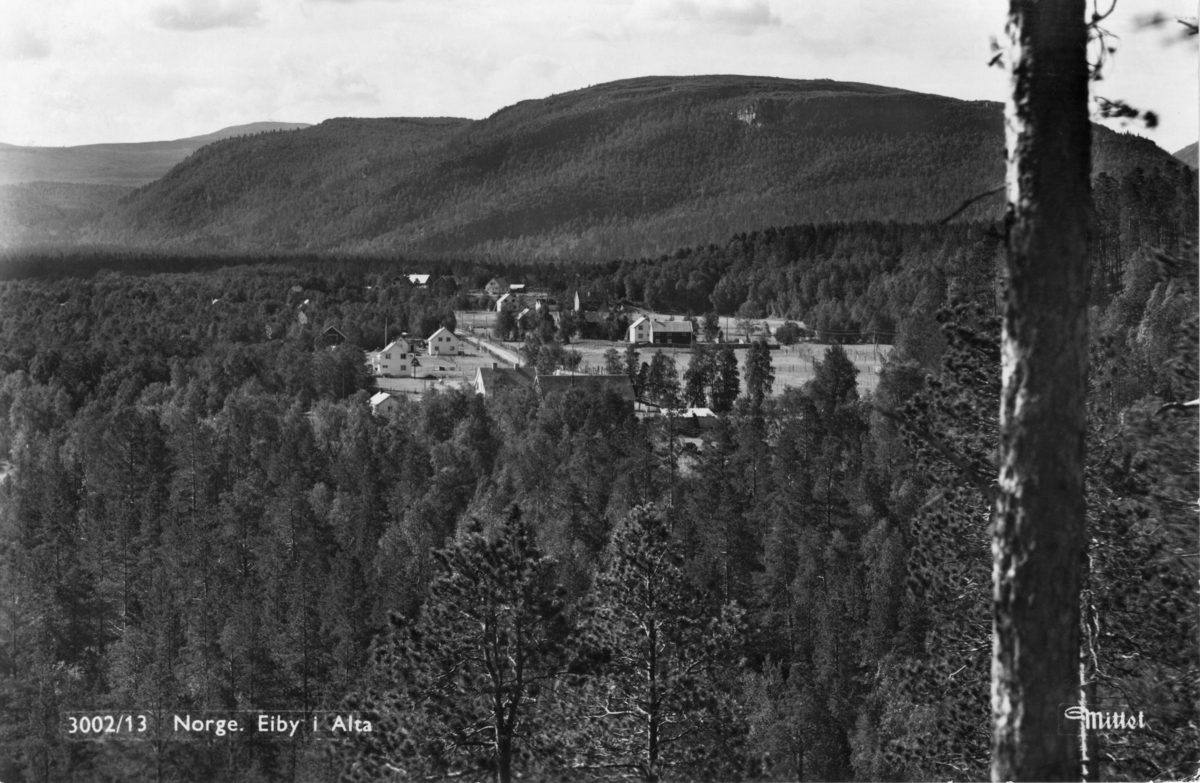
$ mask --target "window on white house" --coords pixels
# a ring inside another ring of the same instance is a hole
[[[383,357],[386,359],[391,359],[391,355],[392,354],[388,353]]]

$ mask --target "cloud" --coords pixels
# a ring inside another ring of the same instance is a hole
[[[0,59],[13,60],[25,60],[44,59],[50,56],[51,48],[46,38],[20,26],[15,26],[9,30],[8,34],[0,37]]]
[[[770,6],[764,1],[749,2],[707,3],[691,0],[675,0],[670,8],[678,18],[738,28],[775,26],[780,23],[779,18],[771,13]]]
[[[364,103],[373,104],[379,102],[379,87],[370,82],[359,72],[337,63],[330,63],[326,68],[320,91],[320,97],[327,101],[339,103]]]
[[[264,20],[258,15],[261,9],[259,0],[178,0],[174,2],[157,6],[151,13],[151,19],[157,26],[167,29],[195,31],[226,27],[247,27],[263,24]]]
[[[629,19],[632,23],[647,22],[654,24],[688,23],[740,34],[748,34],[760,28],[780,26],[780,17],[773,12],[769,3],[764,0],[643,0],[634,4]]]
[[[307,111],[315,107],[359,105],[372,105],[380,103],[380,88],[359,70],[338,60],[327,61],[323,66],[303,57],[290,54],[272,58],[275,77],[273,82],[281,86],[277,98],[287,111],[294,107]],[[340,108],[333,111],[345,111]]]

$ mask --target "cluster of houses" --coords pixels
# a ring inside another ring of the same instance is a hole
[[[416,376],[421,368],[420,354],[428,357],[447,356],[458,356],[464,354],[464,341],[450,329],[442,327],[425,340],[423,351],[421,342],[404,336],[390,342],[382,350],[367,352],[367,360],[372,374],[378,376],[403,378]]]
[[[532,313],[558,313],[561,309],[558,301],[549,295],[548,291],[537,291],[528,289],[526,284],[511,283],[500,277],[491,280],[485,287],[485,293],[495,298],[494,310],[498,313],[507,311],[515,313],[518,320]]]
[[[577,388],[594,390],[608,389],[629,404],[638,417],[669,415],[687,425],[704,428],[717,420],[707,408],[666,411],[637,399],[631,379],[626,374],[607,374],[559,372],[546,374],[527,367],[504,368],[493,362],[491,366],[477,368],[473,384],[476,393],[488,398],[505,389],[532,389],[541,395]],[[566,303],[581,326],[607,324],[632,344],[688,346],[695,340],[695,322],[684,318],[628,314],[621,304],[602,303],[576,292],[573,303]],[[380,350],[369,352],[367,358],[371,374],[387,378],[415,378],[427,375],[436,365],[432,357],[464,355],[466,346],[462,338],[449,329],[440,328],[425,340],[413,339],[406,335],[392,341]],[[557,320],[564,312],[559,302],[544,291],[534,291],[496,276],[486,284],[484,292],[495,300],[495,312],[510,311],[519,318],[530,313],[549,314]],[[403,393],[380,391],[370,398],[371,409],[378,414],[386,414],[400,406]],[[458,280],[441,278],[431,284],[429,275],[407,275],[407,282],[414,286],[436,286],[457,290]],[[626,322],[628,329],[620,332]]]
[[[563,308],[558,300],[550,296],[548,291],[533,290],[523,283],[512,283],[503,277],[494,277],[484,286],[483,293],[495,300],[494,312],[510,311],[519,319],[531,314],[550,314],[557,319]],[[637,316],[629,325],[625,338],[629,343],[659,345],[690,345],[695,339],[695,322],[687,319],[670,317]],[[605,305],[577,291],[574,296],[572,312],[586,333],[588,325],[599,325],[605,318],[601,310]],[[446,292],[458,291],[459,281],[452,276],[443,276],[432,282],[430,274],[410,274],[405,277],[412,286],[428,287]]]

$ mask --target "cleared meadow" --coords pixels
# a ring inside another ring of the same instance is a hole
[[[821,361],[828,345],[814,343],[803,343],[788,347],[780,347],[770,353],[775,374],[773,393],[778,394],[788,387],[799,387],[813,378],[815,361]],[[859,371],[857,381],[860,394],[874,390],[878,383],[879,369],[892,349],[891,345],[874,345],[869,343],[842,345]],[[604,354],[610,348],[616,348],[623,356],[627,343],[604,340],[575,340],[570,347],[584,355],[579,369],[584,372],[603,372],[605,365]],[[495,313],[485,312],[460,312],[456,314],[459,325],[459,331],[482,336],[489,333]],[[690,364],[690,348],[664,346],[660,349],[674,358],[680,377]],[[722,329],[732,337],[741,337],[732,318],[722,318]],[[641,361],[648,362],[658,348],[647,346],[638,347]],[[734,343],[743,377],[746,349]],[[503,346],[513,351],[519,350],[521,343],[505,342]],[[766,322],[773,329],[782,324],[782,320],[773,319]]]

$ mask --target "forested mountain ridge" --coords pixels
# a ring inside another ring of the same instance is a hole
[[[495,261],[539,259],[588,260],[653,256],[684,246],[723,241],[732,234],[782,224],[869,220],[917,222],[940,218],[1003,179],[1002,109],[998,103],[960,100],[862,84],[738,76],[634,78],[519,103],[480,121],[449,119],[336,119],[299,131],[222,141],[197,151],[162,179],[140,189],[77,237],[83,241],[187,250],[393,252],[427,256],[470,255]],[[1149,140],[1096,128],[1095,170],[1113,173],[1181,165]],[[962,213],[963,220],[997,218],[999,196],[981,201]]]

